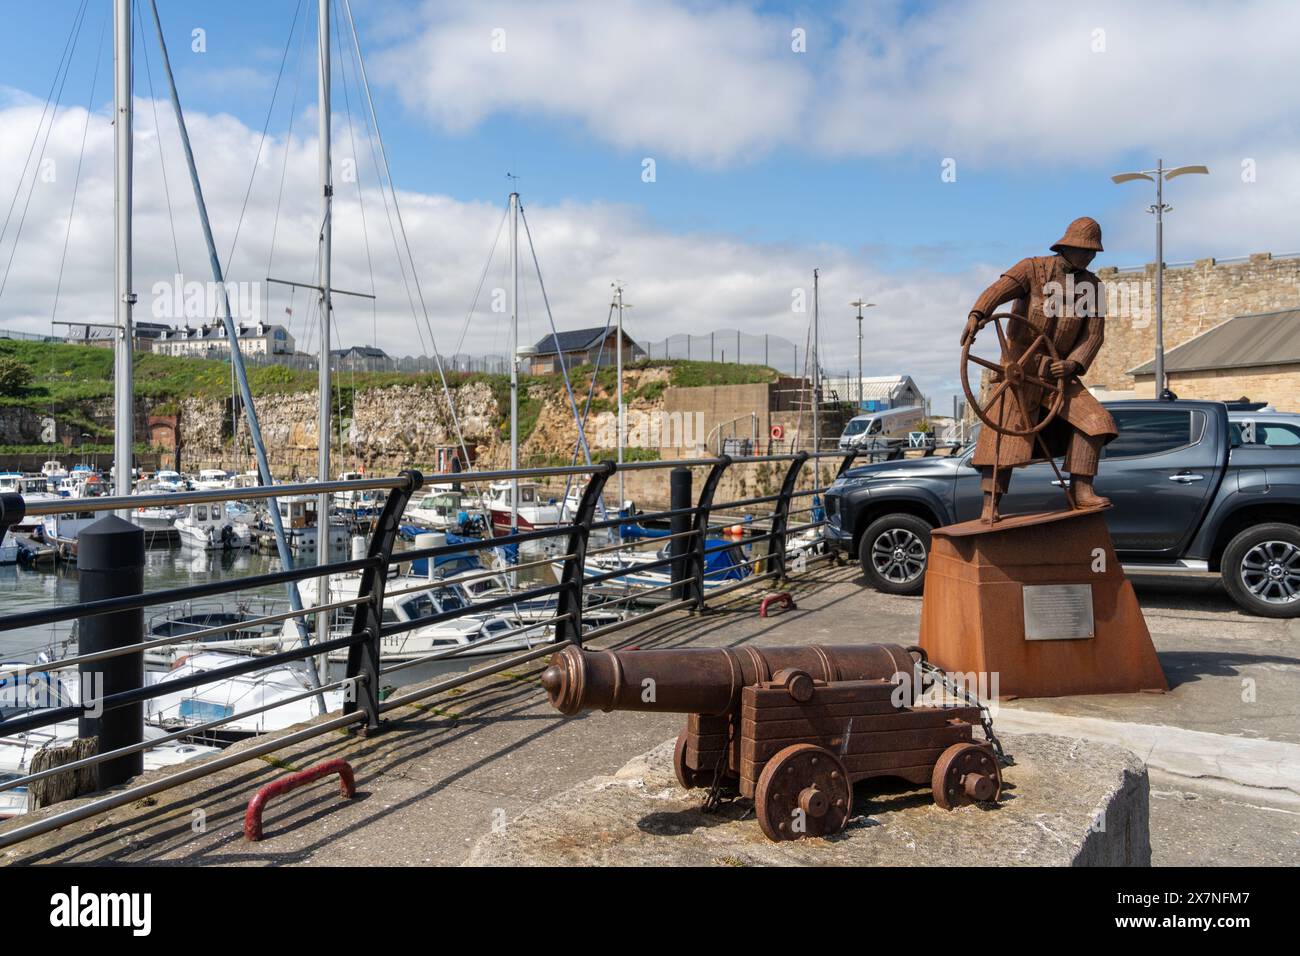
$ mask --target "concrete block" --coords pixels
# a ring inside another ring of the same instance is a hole
[[[968,807],[949,812],[935,806],[928,789],[906,789],[881,781],[866,781],[856,788],[856,814],[845,831],[831,838],[782,843],[769,842],[763,835],[746,800],[727,804],[713,815],[699,809],[704,791],[680,789],[672,775],[672,740],[635,758],[611,776],[596,776],[533,807],[478,842],[464,865],[706,866],[710,865],[955,866],[1150,866],[1149,790],[1146,766],[1130,751],[1110,745],[1039,734],[1003,737],[1017,764],[1004,770],[1004,796],[995,808]]]

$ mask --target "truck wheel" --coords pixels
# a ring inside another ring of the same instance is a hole
[[[1221,561],[1221,572],[1225,588],[1236,603],[1248,613],[1262,617],[1287,618],[1300,616],[1300,527],[1283,523],[1266,523],[1247,528],[1235,536],[1224,551]]]
[[[923,519],[905,512],[883,516],[872,522],[862,536],[859,548],[859,559],[866,578],[877,590],[892,594],[914,595],[922,592],[930,544],[931,525]]]

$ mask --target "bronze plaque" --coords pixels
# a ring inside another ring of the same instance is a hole
[[[1090,584],[1060,584],[1056,585],[1023,585],[1025,640],[1057,640],[1090,639],[1095,636],[1092,590]]]

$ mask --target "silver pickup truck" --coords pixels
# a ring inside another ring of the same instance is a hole
[[[1250,421],[1230,421],[1227,407],[1215,401],[1149,401],[1106,402],[1119,427],[1119,436],[1105,448],[1095,488],[1114,503],[1106,518],[1119,557],[1130,571],[1219,572],[1230,596],[1249,614],[1271,617],[1300,617],[1300,428],[1273,426],[1268,415],[1254,416],[1254,422],[1269,422],[1270,427],[1258,428]],[[976,518],[982,505],[978,471],[969,464],[973,446],[954,456],[887,461],[850,468],[833,482],[825,497],[828,543],[859,558],[868,583],[888,593],[915,594],[922,590],[931,528]],[[1043,462],[1016,470],[1001,508],[1003,515],[1063,508],[1062,490],[1049,463]]]

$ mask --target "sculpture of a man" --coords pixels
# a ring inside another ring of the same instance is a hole
[[[961,339],[964,346],[1004,303],[1027,320],[1007,322],[1008,358],[1019,359],[1040,334],[1046,335],[1061,358],[1054,360],[1043,350],[1037,362],[1037,376],[1061,382],[1065,396],[1057,416],[1039,434],[1052,457],[1063,455],[1076,508],[1103,507],[1110,502],[1096,494],[1093,485],[1102,446],[1118,434],[1114,419],[1081,384],[1079,377],[1089,369],[1104,341],[1105,288],[1087,267],[1102,248],[1100,224],[1088,216],[1073,220],[1060,240],[1050,247],[1054,255],[1025,258],[1011,267],[981,294],[970,313]],[[1043,458],[1034,436],[999,435],[988,427],[981,430],[972,463],[981,470],[984,496],[982,521],[997,520],[999,499],[1008,489],[1011,469]],[[1037,425],[1050,406],[1051,396],[1042,387],[1027,383],[1022,393],[1030,420],[1026,423],[1019,404],[1007,391],[987,412],[991,420],[1020,432]]]

